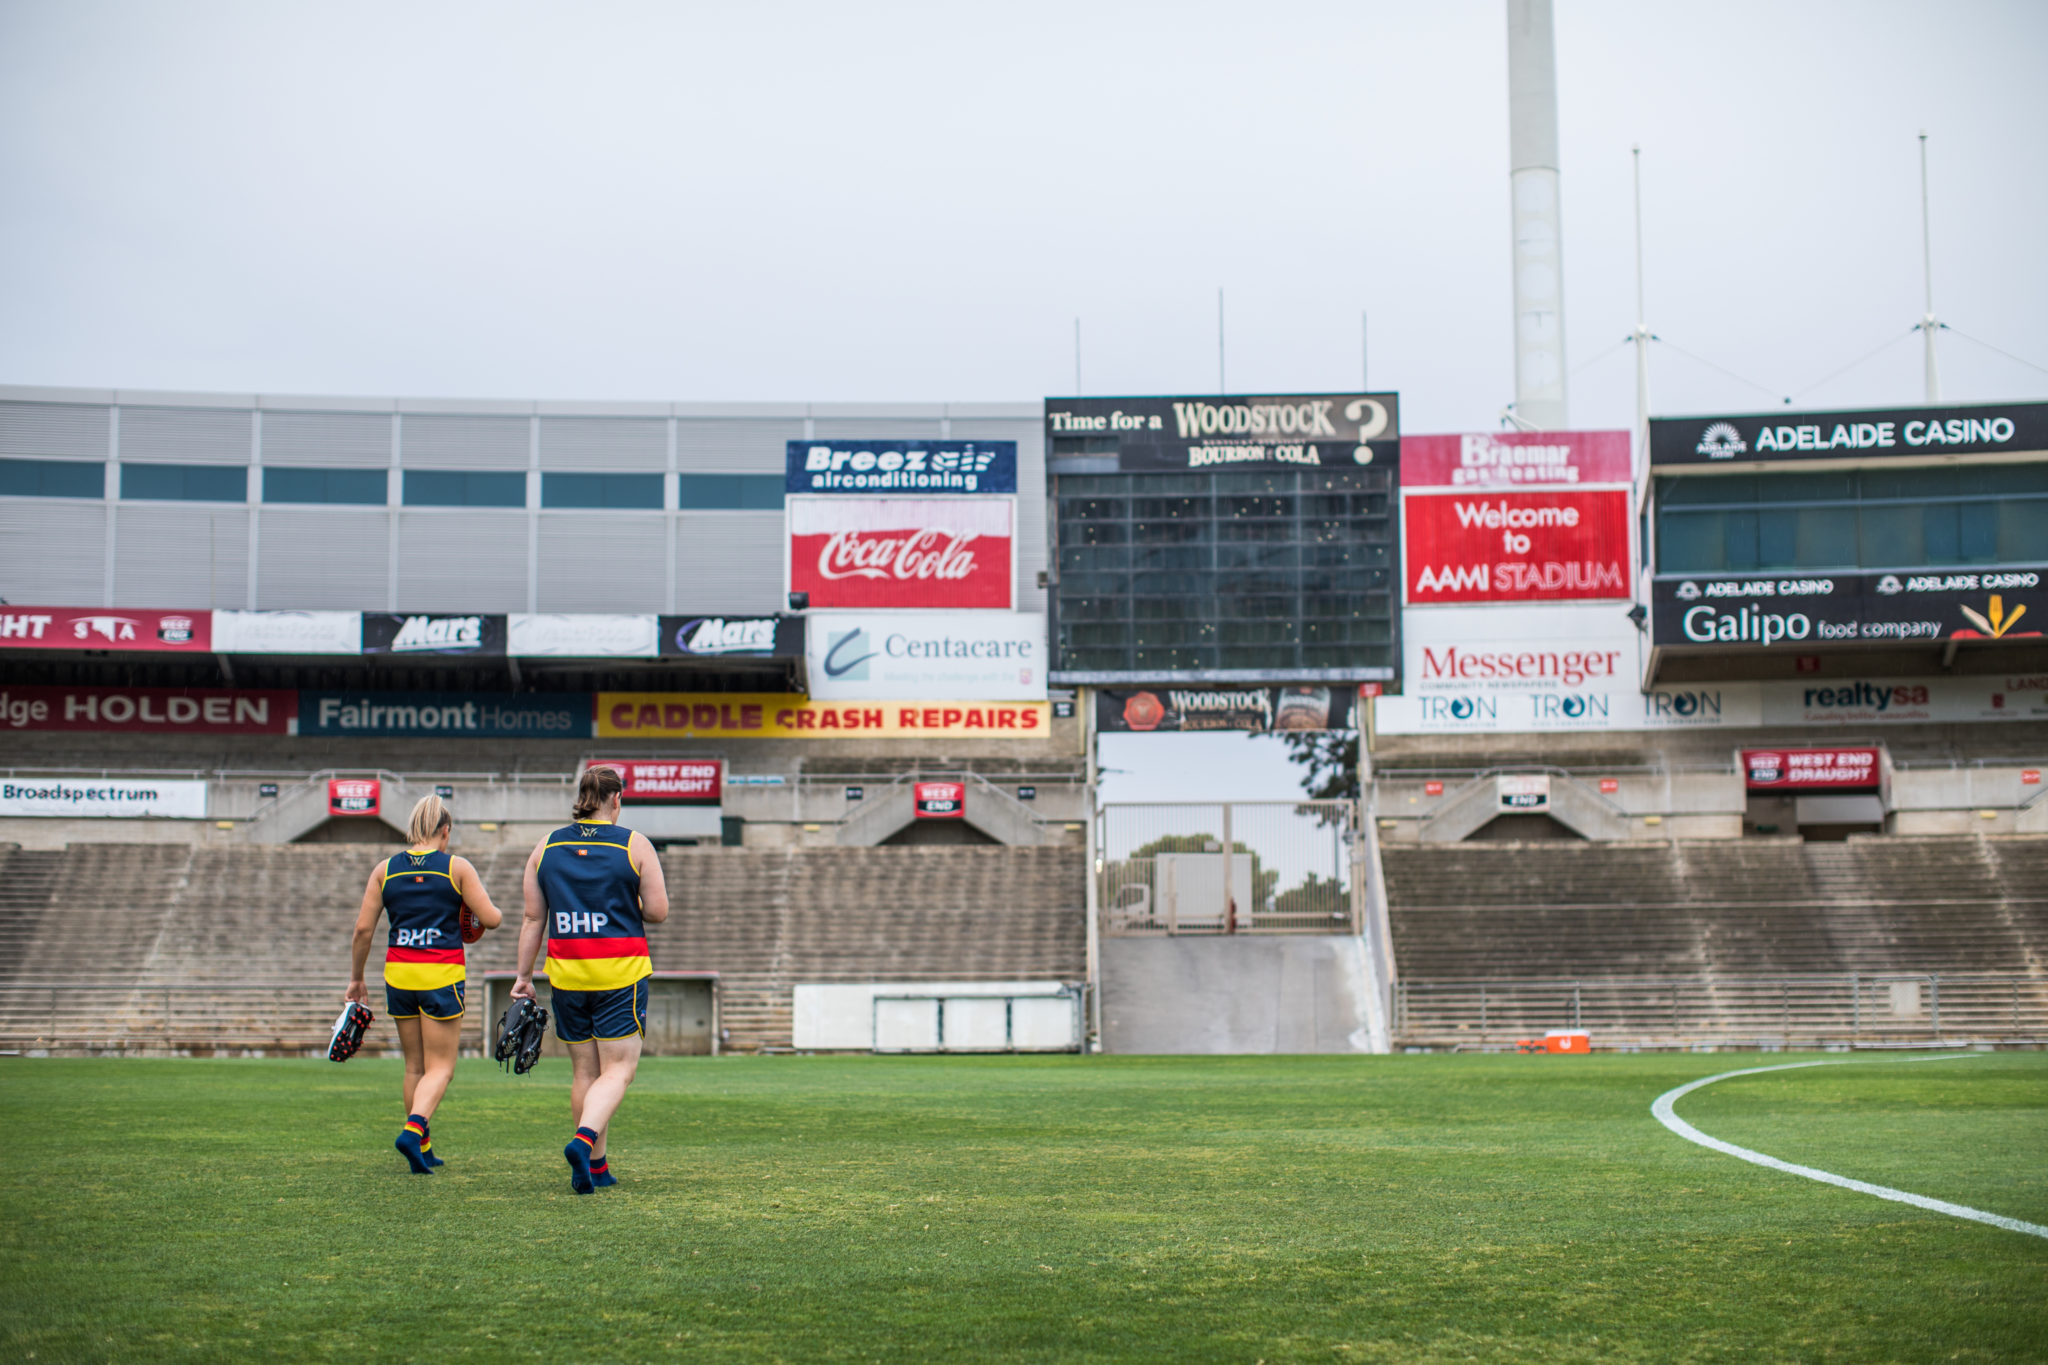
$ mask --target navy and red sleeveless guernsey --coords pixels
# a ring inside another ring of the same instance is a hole
[[[383,869],[382,895],[390,926],[384,973],[386,985],[402,990],[431,991],[466,980],[466,971],[459,916],[464,902],[452,880],[451,857],[447,852],[408,850],[389,857]]]
[[[629,851],[630,829],[612,824],[579,822],[553,832],[544,846],[536,872],[548,909],[547,977],[553,990],[604,991],[629,986],[653,974],[639,898],[640,877]]]

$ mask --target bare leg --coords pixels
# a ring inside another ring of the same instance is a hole
[[[426,1063],[420,1016],[395,1019],[404,1059],[404,1076],[403,1083],[405,1111],[408,1116],[419,1111],[414,1107],[417,1090],[425,1070]]]
[[[424,1062],[421,1074],[415,1082],[410,1073],[411,1056],[408,1052],[409,1113],[430,1119],[441,1101],[452,1078],[459,1046],[460,1016],[444,1021],[423,1016],[417,1020],[400,1022],[413,1024],[423,1044]]]
[[[635,1075],[642,1046],[642,1037],[636,1034],[624,1038],[598,1041],[584,1046],[594,1049],[597,1074],[583,1089],[578,1110],[579,1126],[594,1129],[600,1135],[593,1151],[599,1155],[603,1152],[609,1124]]]
[[[571,1091],[572,1124],[579,1128],[584,1127],[583,1116],[586,1097],[591,1086],[599,1078],[600,1064],[598,1049],[602,1045],[594,1041],[568,1045],[572,1068]],[[592,1149],[591,1158],[594,1162],[604,1156],[605,1150],[605,1134],[600,1128]]]

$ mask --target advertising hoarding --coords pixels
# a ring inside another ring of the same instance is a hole
[[[362,620],[362,653],[369,654],[504,656],[506,651],[507,619],[504,615],[483,614],[475,615],[380,613],[364,613]]]
[[[1850,726],[1861,729],[1905,724],[2048,721],[2048,675],[1974,675],[1928,679],[1842,679],[1683,684],[1657,687],[1645,692],[1620,688],[1521,693],[1495,688],[1465,693],[1431,692],[1378,699],[1373,713],[1376,731],[1390,735]]]
[[[655,657],[658,652],[656,615],[620,614],[512,614],[508,623],[508,653],[517,657]]]
[[[1856,460],[2048,450],[2048,402],[1989,405],[1908,407],[1876,410],[1750,414],[1654,419],[1650,423],[1651,462],[1656,466],[1823,460]]]
[[[361,613],[332,611],[216,611],[212,613],[213,649],[224,654],[355,655],[362,651],[362,622]]]
[[[811,617],[807,669],[811,697],[822,700],[885,699],[1033,700],[1046,698],[1046,619],[1043,614],[996,611],[877,614],[823,613]]]
[[[503,693],[310,691],[298,693],[298,733],[302,736],[381,736],[491,738],[585,738],[591,734],[592,699],[590,693]]]
[[[964,819],[964,784],[948,782],[918,782],[913,784],[914,816],[918,819]]]
[[[1509,774],[1496,777],[1496,808],[1505,811],[1533,812],[1549,809],[1551,792],[1550,777],[1546,774]]]
[[[1403,498],[1406,600],[1413,605],[1588,600],[1629,600],[1632,596],[1629,495],[1626,489],[1405,494]]]
[[[2039,639],[2048,627],[2048,565],[2024,565],[1977,571],[1909,573],[1704,574],[1652,580],[1651,635],[1659,648],[1692,647],[1714,651],[1780,649],[1835,643],[1927,642],[1948,639]]]
[[[1748,749],[1741,752],[1747,790],[1785,792],[1878,788],[1881,782],[1880,751],[1874,747],[1828,748]]]
[[[1631,437],[1628,431],[1545,432],[1510,432],[1404,436],[1401,446],[1401,478],[1403,489],[1448,488],[1475,490],[1601,484],[1627,485],[1632,481]]]
[[[0,649],[59,649],[68,650],[209,652],[213,648],[211,611],[178,611],[0,606]]]
[[[757,660],[802,658],[805,632],[804,618],[793,616],[742,616],[666,615],[659,618],[659,646],[661,657]]]
[[[293,734],[297,723],[298,693],[290,690],[240,691],[221,689],[130,688],[54,685],[10,687],[0,691],[0,730],[95,731],[171,734]]]
[[[687,759],[683,760],[594,760],[585,768],[608,767],[618,772],[624,781],[623,801],[636,805],[719,805],[722,799],[724,764],[718,759]]]
[[[873,440],[817,440],[787,441],[785,491],[789,494],[948,494],[955,495],[1013,493],[1017,492],[1017,458],[1015,441],[966,441],[927,439]]]
[[[1098,732],[1155,732],[1236,731],[1255,733],[1354,729],[1354,693],[1352,688],[1315,686],[1255,687],[1198,686],[1143,689],[1099,689],[1094,693]]]
[[[1398,397],[1392,393],[1317,394],[1094,398],[1047,398],[1045,405],[1049,457],[1056,463],[1067,455],[1096,456],[1106,464],[1113,454],[1115,472],[1178,472],[1263,467],[1345,467],[1399,463]]]
[[[374,816],[379,813],[381,800],[381,779],[330,779],[328,786],[329,816]]]
[[[786,503],[788,590],[807,593],[811,609],[923,608],[1008,609],[1014,605],[1014,499],[1005,497],[943,498],[854,498],[791,496]]]
[[[1635,690],[1639,679],[1642,635],[1619,604],[1515,607],[1411,607],[1403,614],[1403,690],[1411,695],[1436,692],[1568,692],[1589,690]]]
[[[763,738],[834,739],[846,737],[1044,739],[1050,729],[1049,704],[1042,701],[948,704],[901,702],[829,702],[779,693],[712,693],[598,692],[595,731],[604,738]]]
[[[0,817],[205,819],[207,812],[207,782],[196,780],[160,780],[154,779],[86,780],[30,777],[0,780]]]

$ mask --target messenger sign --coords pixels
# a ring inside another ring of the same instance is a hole
[[[1046,698],[1046,617],[1038,613],[984,612],[935,612],[911,614],[834,613],[813,615],[807,654],[810,695],[819,700],[1014,700]]]

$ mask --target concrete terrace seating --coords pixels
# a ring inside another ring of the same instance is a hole
[[[304,1046],[316,1034],[321,1044],[345,980],[350,927],[378,850],[357,845],[227,846],[89,844],[50,853],[0,847],[0,1046],[37,1046],[72,1035],[74,1024],[50,1028],[51,994],[19,983],[91,982],[91,1045],[206,1046],[209,1027],[236,1046]],[[1031,979],[1079,980],[1085,974],[1083,856],[1079,848],[1047,847],[672,849],[663,856],[674,913],[648,935],[657,970],[718,971],[729,1047],[746,1050],[789,1045],[791,986],[800,981]],[[508,921],[469,951],[471,981],[515,966],[525,848],[469,853]],[[296,1003],[285,1013],[230,987],[273,982]],[[473,987],[466,1033],[473,1046],[483,1037],[481,991]],[[374,988],[382,957],[381,936],[367,972]]]
[[[1385,847],[1384,860],[1397,964],[1403,979],[1432,980],[1567,976],[1601,977],[1755,973],[1990,971],[2048,975],[2048,838],[1873,838],[1836,843],[1760,840],[1621,844],[1547,843]]]

